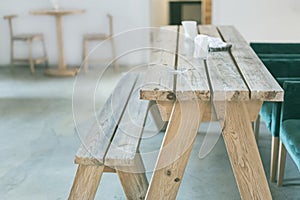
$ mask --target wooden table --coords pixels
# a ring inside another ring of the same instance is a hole
[[[77,74],[78,70],[77,68],[73,69],[68,69],[65,62],[64,44],[63,39],[63,34],[62,17],[66,15],[76,14],[80,14],[85,12],[84,10],[78,9],[67,9],[69,10],[63,9],[56,9],[58,10],[52,9],[48,9],[50,10],[41,10],[31,11],[30,13],[34,15],[47,15],[54,16],[56,21],[56,28],[57,40],[58,60],[58,68],[56,69],[47,69],[45,73],[45,74],[49,75],[60,76],[73,76]]]
[[[156,101],[163,119],[169,122],[153,175],[147,192],[146,199],[175,199],[185,170],[200,123],[206,121],[218,120],[221,124],[223,137],[240,194],[242,199],[272,199],[254,135],[251,125],[251,121],[255,121],[263,101],[283,101],[283,91],[238,31],[233,26],[199,26],[199,32],[210,36],[219,37],[232,45],[231,51],[221,52],[210,52],[206,61],[195,59],[187,48],[182,34],[182,28],[175,26],[163,27],[152,35],[155,35],[152,45],[155,50],[151,53],[149,67],[144,85],[140,90],[140,99]],[[163,66],[175,66],[172,68],[160,70]],[[159,47],[165,51],[158,50]]]

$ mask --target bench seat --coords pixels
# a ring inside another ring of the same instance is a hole
[[[122,77],[115,89],[104,105],[97,120],[91,128],[79,149],[75,157],[75,163],[79,165],[69,198],[70,199],[93,199],[94,197],[103,172],[117,172],[126,195],[127,199],[144,199],[148,186],[148,182],[144,172],[144,168],[143,163],[139,154],[139,146],[149,108],[149,101],[144,101],[139,99],[139,88],[143,80],[143,76],[132,73],[128,73]],[[90,187],[85,184],[89,182]]]

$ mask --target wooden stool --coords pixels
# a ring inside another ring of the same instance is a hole
[[[148,188],[148,184],[143,163],[138,150],[149,107],[149,101],[139,100],[139,96],[132,96],[133,91],[138,91],[139,84],[142,83],[142,79],[133,74],[127,74],[118,84],[113,93],[106,102],[102,109],[97,123],[92,126],[84,142],[79,149],[75,158],[75,163],[79,165],[69,197],[70,200],[90,200],[94,198],[103,172],[116,172],[119,177],[127,199],[144,199]],[[113,104],[116,109],[111,109]],[[135,105],[130,107],[128,105]],[[131,132],[125,132],[129,130]]]
[[[48,67],[48,59],[46,51],[44,38],[43,34],[22,34],[14,35],[13,31],[12,20],[12,19],[17,17],[17,15],[7,15],[3,17],[4,19],[8,20],[9,25],[10,37],[11,48],[10,57],[11,64],[13,67],[15,62],[27,62],[30,64],[30,68],[32,75],[35,71],[34,65],[37,64],[45,63],[46,67]],[[26,42],[28,46],[28,50],[29,54],[28,59],[20,58],[15,58],[14,55],[14,45],[15,41],[17,41]],[[42,43],[43,51],[43,57],[35,58],[33,58],[32,51],[32,43],[36,41],[40,41]]]
[[[111,43],[112,52],[112,56],[114,67],[114,71],[117,72],[119,71],[119,66],[117,62],[116,61],[116,51],[113,37],[113,18],[112,16],[108,14],[107,16],[109,20],[109,34],[102,33],[88,34],[84,35],[83,38],[83,57],[82,59],[84,63],[84,69],[87,73],[88,69],[88,63],[91,62],[99,62],[109,60],[107,59],[95,59],[93,60],[88,58],[88,42],[99,41],[103,41],[109,39],[109,40]]]

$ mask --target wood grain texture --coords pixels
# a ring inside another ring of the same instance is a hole
[[[255,100],[268,101],[283,101],[283,91],[277,82],[270,73],[248,44],[244,41],[241,35],[234,27],[226,26],[219,26],[218,29],[225,41],[232,44],[231,53],[239,69],[245,80],[245,81],[251,92],[251,99]]]
[[[136,74],[128,74],[122,78],[116,87],[113,93],[106,102],[103,107],[101,111],[97,122],[94,123],[78,151],[75,157],[75,163],[79,164],[92,165],[96,164],[100,165],[104,163],[104,157],[107,151],[114,133],[123,113],[123,109],[125,108],[135,83],[136,79]]]
[[[205,111],[205,106],[194,101],[186,101],[180,102],[176,101],[174,105],[170,120],[163,142],[159,155],[158,159],[150,184],[146,197],[146,199],[155,199],[159,200],[166,199],[175,199],[177,194],[178,189],[180,185],[184,172],[194,141],[201,119],[202,115]]]
[[[226,102],[226,110],[225,121],[220,124],[224,124],[222,128],[222,132],[224,140],[234,174],[240,194],[242,199],[272,199],[268,184],[262,164],[257,146],[251,125],[249,117],[247,113],[247,108],[243,102]]]
[[[227,101],[238,100],[249,100],[250,94],[246,84],[244,82],[243,78],[240,74],[229,52],[225,51],[226,52],[210,52],[208,56],[207,64],[207,68],[211,86],[212,91],[211,92],[213,97],[212,101],[222,101],[229,100]],[[199,26],[199,33],[204,34],[211,36],[221,38],[215,26]]]
[[[179,27],[178,46],[177,71],[178,71],[176,78],[176,98],[181,101],[183,100],[198,99],[202,101],[210,101],[210,92],[206,74],[204,60],[193,58],[194,43],[187,40],[185,38],[182,25]]]
[[[133,166],[117,167],[117,173],[118,175],[124,191],[126,195],[127,199],[137,200],[144,199],[145,199],[146,194],[148,187],[148,181],[145,172],[145,170],[143,162],[139,152],[138,152],[135,157]]]
[[[244,38],[234,26],[218,26],[218,31],[220,31],[222,36],[224,40],[224,41],[229,42],[233,44],[238,44],[236,43],[248,45],[247,41]]]
[[[94,200],[95,195],[102,175],[103,174],[104,166],[97,166],[79,165],[76,174],[70,194],[68,199],[71,200]]]
[[[145,79],[144,84],[140,91],[140,95],[141,99],[152,100],[165,100],[174,101],[175,96],[173,92],[174,78],[174,72],[175,62],[177,50],[177,26],[167,26],[156,29],[152,32],[153,37],[153,41],[151,45],[152,50],[150,55],[149,68]]]
[[[140,142],[149,108],[149,101],[140,100],[138,93],[140,87],[143,82],[143,76],[139,76],[134,88],[121,119],[113,139],[111,143],[108,151],[105,157],[105,165],[113,167],[116,166],[129,166],[134,165],[136,153]]]
[[[168,101],[157,101],[157,105],[161,116],[163,121],[169,121],[170,116],[173,108],[174,102]]]

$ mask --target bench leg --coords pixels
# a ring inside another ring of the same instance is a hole
[[[105,166],[97,166],[83,165],[79,165],[76,174],[70,194],[68,199],[71,200],[93,200],[95,196],[101,177],[103,173],[104,167]]]
[[[139,153],[137,153],[136,156],[134,166],[130,167],[125,167],[119,168],[119,166],[116,170],[118,175],[124,191],[128,200],[141,200],[145,198],[148,187],[148,181],[146,176],[144,167],[142,159]]]
[[[149,187],[146,197],[146,199],[151,200],[176,199],[177,193],[189,158],[192,148],[200,123],[202,115],[204,112],[203,107],[204,106],[200,105],[200,110],[198,103],[192,102],[186,101],[188,102],[176,102],[174,105],[170,119],[170,120],[158,158],[158,159]]]

